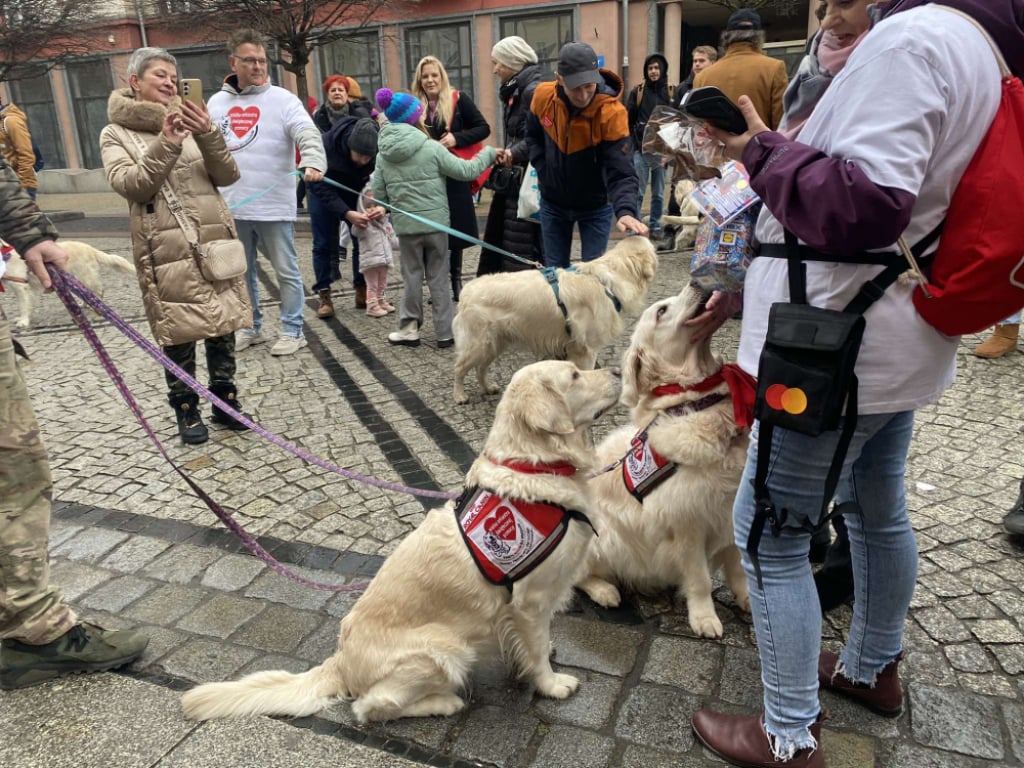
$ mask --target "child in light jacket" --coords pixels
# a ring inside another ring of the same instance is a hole
[[[446,185],[446,177],[471,182],[496,160],[496,149],[487,146],[471,160],[464,160],[452,154],[441,144],[429,138],[422,126],[423,104],[411,94],[381,89],[376,94],[377,104],[389,122],[382,127],[378,145],[379,149],[373,185],[374,198],[379,202],[392,204],[399,209],[447,227],[450,223]],[[395,212],[393,222],[400,242],[400,263],[404,284],[403,296],[399,310],[399,329],[388,336],[389,343],[414,347],[420,344],[419,327],[423,322],[422,285],[426,278],[432,302],[434,325],[438,349],[454,345],[452,333],[453,306],[448,284],[448,234],[423,221]]]
[[[386,290],[389,267],[393,264],[393,250],[399,248],[399,240],[388,216],[370,220],[366,227],[353,226],[350,233],[359,241],[360,271],[366,280],[367,292],[367,301],[366,314],[371,317],[382,317],[396,310],[386,297]],[[360,213],[367,213],[367,209],[374,206],[372,186],[374,177],[372,175],[359,197],[357,208]]]

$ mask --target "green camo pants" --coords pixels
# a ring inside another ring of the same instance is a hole
[[[50,642],[69,630],[78,619],[63,601],[60,591],[48,585],[48,548],[52,485],[47,457],[21,372],[16,362],[9,323],[0,310],[0,638],[16,638],[28,643],[39,644]]]

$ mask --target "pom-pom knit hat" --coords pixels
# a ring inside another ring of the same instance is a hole
[[[389,122],[416,125],[424,111],[424,107],[421,101],[411,94],[403,92],[394,92],[386,88],[377,90],[375,97],[379,108],[383,111]]]

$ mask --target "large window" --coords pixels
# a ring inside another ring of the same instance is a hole
[[[572,12],[568,12],[540,15],[505,17],[500,20],[500,38],[516,35],[523,38],[534,48],[538,55],[539,63],[547,75],[553,77],[559,51],[562,45],[575,39],[573,28]]]
[[[30,65],[12,72],[7,82],[12,102],[26,113],[30,134],[42,153],[46,168],[66,168],[67,162],[48,73],[44,65]]]
[[[99,150],[99,134],[108,123],[107,112],[107,103],[113,87],[111,67],[109,61],[104,59],[75,61],[67,66],[68,79],[71,93],[71,98],[82,159],[82,165],[86,168],[102,168],[102,163]]]
[[[384,85],[382,72],[378,32],[354,33],[350,36],[323,46],[320,50],[320,70],[324,80],[332,74],[341,74],[356,81],[364,98],[372,102],[375,92]],[[318,102],[323,100],[322,89],[311,84],[311,93],[315,93]]]
[[[408,81],[410,88],[414,77],[416,66],[423,56],[432,55],[439,59],[443,64],[453,87],[474,98],[472,44],[469,23],[453,23],[442,26],[406,29],[406,45]]]
[[[227,52],[223,45],[211,50],[183,52],[171,51],[178,63],[178,78],[193,78],[202,80],[204,100],[208,101],[210,97],[221,89],[225,77],[231,74]]]

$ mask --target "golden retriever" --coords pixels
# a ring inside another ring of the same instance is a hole
[[[696,187],[696,182],[686,178],[676,181],[673,192],[677,203],[680,207],[681,212],[679,216],[664,214],[661,219],[662,225],[674,225],[680,227],[675,234],[673,250],[678,251],[692,248],[695,242],[697,229],[700,222],[701,211],[690,196]]]
[[[724,629],[713,606],[711,574],[720,566],[740,608],[749,610],[748,585],[733,538],[732,506],[745,462],[748,433],[736,426],[731,396],[709,405],[706,396],[730,391],[724,383],[706,391],[656,395],[653,389],[664,384],[693,385],[720,371],[722,364],[711,352],[709,338],[694,344],[685,322],[701,312],[707,297],[696,287],[688,287],[678,295],[653,304],[641,315],[624,358],[622,403],[632,407],[632,423],[609,434],[597,448],[599,466],[606,466],[630,452],[632,438],[647,425],[650,445],[658,454],[676,464],[676,471],[649,492],[642,504],[627,490],[621,468],[594,478],[594,523],[598,536],[590,550],[586,577],[577,585],[602,606],[618,606],[621,597],[614,582],[644,591],[673,586],[687,603],[690,627],[699,636],[720,638]],[[695,401],[703,410],[673,409],[683,403]]]
[[[552,286],[540,271],[525,271],[488,275],[472,280],[463,290],[453,328],[456,352],[454,367],[453,401],[460,404],[468,401],[464,386],[466,375],[475,368],[481,391],[486,394],[496,394],[500,389],[487,378],[488,367],[509,347],[522,347],[540,359],[567,359],[583,369],[593,369],[597,353],[623,333],[623,315],[637,315],[645,305],[647,292],[655,276],[658,260],[653,245],[646,237],[627,237],[598,259],[578,264],[571,270],[557,269],[558,293],[567,313],[564,317]]]
[[[135,273],[135,268],[132,262],[118,256],[106,253],[82,242],[60,240],[59,244],[68,254],[66,271],[75,277],[97,296],[102,298],[103,290],[103,282],[100,267],[107,266],[123,272]],[[37,278],[29,272],[27,265],[18,252],[13,250],[7,263],[7,268],[4,278],[6,284],[14,288],[18,303],[18,315],[14,328],[25,329],[30,328],[34,302],[33,294],[40,291]]]
[[[201,685],[182,697],[185,717],[198,719],[265,714],[305,716],[328,706],[334,696],[354,700],[352,710],[359,723],[413,716],[450,715],[465,707],[460,693],[476,660],[488,649],[498,648],[517,671],[532,681],[540,695],[565,699],[579,687],[576,677],[555,673],[550,666],[550,620],[568,602],[582,569],[593,530],[583,522],[570,522],[562,541],[538,567],[515,583],[512,592],[485,579],[471,557],[450,504],[432,511],[385,562],[367,590],[342,621],[337,652],[321,665],[300,675],[277,671],[255,673],[238,681]],[[528,501],[548,501],[589,514],[591,503],[587,471],[594,457],[588,446],[587,428],[618,400],[622,378],[617,370],[581,371],[570,362],[548,361],[524,367],[514,375],[496,410],[494,423],[481,453],[466,476],[466,488],[487,488],[507,498]],[[501,464],[515,461],[538,465],[563,463],[561,474],[529,473]]]

